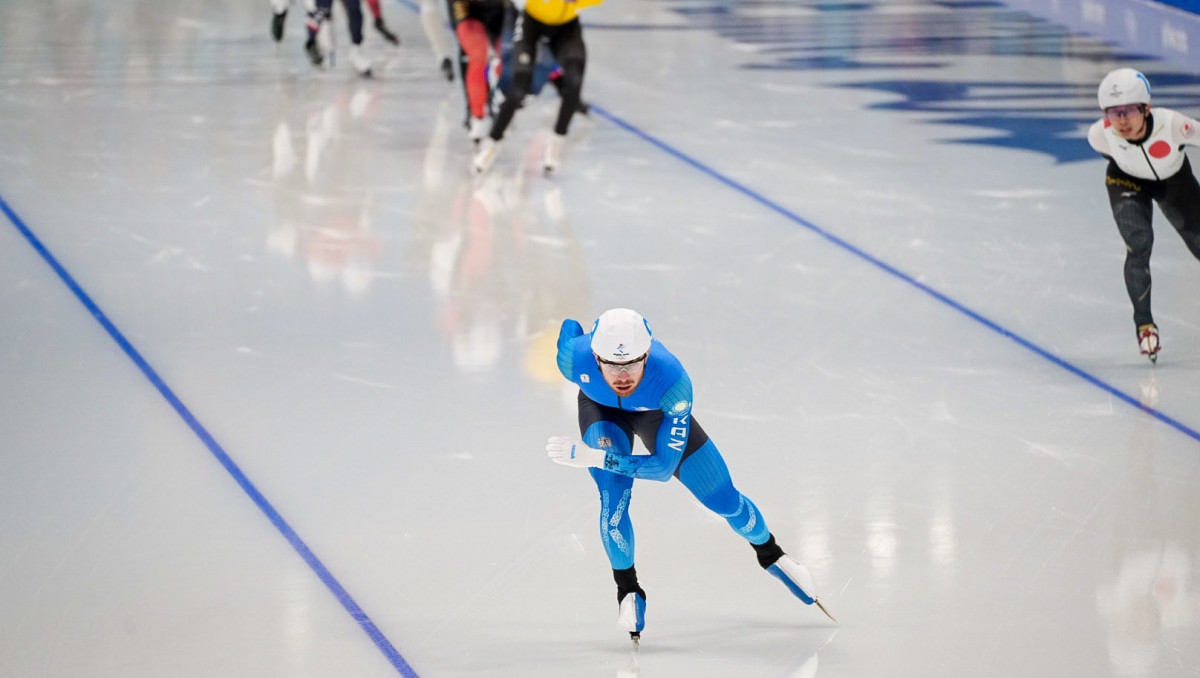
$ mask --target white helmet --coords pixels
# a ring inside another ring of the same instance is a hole
[[[1098,100],[1101,109],[1130,104],[1149,104],[1151,99],[1151,89],[1147,78],[1139,71],[1129,68],[1119,68],[1108,73],[1101,82],[1098,91]]]
[[[623,308],[616,308],[605,312],[594,322],[591,348],[600,359],[611,362],[626,362],[640,357],[648,351],[651,344],[652,334],[645,319],[635,311]]]

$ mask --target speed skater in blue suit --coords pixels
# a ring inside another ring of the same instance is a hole
[[[692,414],[692,383],[681,362],[654,337],[645,319],[634,310],[619,308],[604,312],[586,334],[578,321],[564,320],[557,343],[557,364],[564,377],[579,386],[578,411],[581,441],[559,436],[551,437],[545,449],[552,462],[588,469],[601,495],[600,534],[617,586],[618,626],[629,632],[636,644],[645,626],[646,594],[638,582],[634,561],[635,540],[629,509],[634,479],[668,481],[674,476],[707,508],[725,519],[731,528],[754,548],[759,565],[783,582],[804,604],[816,604],[828,617],[833,618],[818,599],[810,570],[781,550],[757,506],[734,486],[721,453]],[[649,455],[633,455],[634,434],[642,441]]]

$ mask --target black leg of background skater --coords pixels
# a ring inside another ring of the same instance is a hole
[[[1179,234],[1194,257],[1200,260],[1200,184],[1190,168],[1190,161],[1186,161],[1178,173],[1166,181],[1162,197],[1158,202],[1163,214]]]
[[[1151,283],[1150,260],[1154,239],[1152,226],[1153,204],[1147,188],[1143,183],[1121,171],[1114,163],[1110,162],[1106,176],[1106,186],[1115,223],[1126,247],[1127,253],[1124,265],[1124,277],[1128,295],[1132,304],[1136,338],[1141,352],[1146,355],[1152,362],[1156,362],[1159,344],[1151,310]]]

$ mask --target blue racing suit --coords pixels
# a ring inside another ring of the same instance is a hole
[[[677,358],[659,341],[653,338],[640,383],[628,397],[619,397],[605,381],[591,347],[592,333],[584,333],[578,321],[567,319],[561,327],[557,345],[557,363],[562,375],[581,388],[578,399],[580,431],[585,445],[606,451],[604,467],[589,469],[600,491],[601,507],[600,525],[602,540],[614,571],[634,566],[634,535],[628,511],[634,478],[667,481],[675,475],[703,505],[722,516],[737,533],[755,546],[766,543],[771,536],[756,506],[734,487],[722,456],[692,415],[692,382]],[[634,456],[632,448],[635,433],[650,454]]]

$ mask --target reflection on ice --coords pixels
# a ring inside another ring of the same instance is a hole
[[[1172,542],[1147,542],[1130,545],[1130,550],[1120,555],[1113,580],[1100,586],[1097,592],[1097,608],[1108,623],[1108,644],[1109,658],[1118,677],[1145,678],[1156,675],[1156,667],[1160,660],[1164,636],[1192,625],[1200,608],[1200,594],[1193,590],[1193,556],[1184,547]]]
[[[529,176],[537,173],[543,135],[534,136],[524,153],[527,161],[514,169],[503,164],[482,176],[473,176],[461,169],[447,166],[451,144],[467,144],[464,136],[452,133],[455,108],[443,104],[426,148],[422,190],[419,200],[418,222],[425,231],[429,283],[435,303],[436,325],[449,339],[456,368],[463,371],[486,371],[494,368],[505,354],[507,346],[522,347],[519,359],[534,380],[558,384],[554,355],[558,327],[563,318],[588,314],[588,283],[581,243],[571,224],[561,189]]]
[[[1127,465],[1123,468],[1122,501],[1128,514],[1115,516],[1111,572],[1095,588],[1096,609],[1107,625],[1108,656],[1115,674],[1124,678],[1147,678],[1160,675],[1163,650],[1173,635],[1194,627],[1200,608],[1200,592],[1196,588],[1193,571],[1196,552],[1200,545],[1200,497],[1189,491],[1186,503],[1172,506],[1167,498],[1177,489],[1158,467],[1158,426],[1149,415],[1141,415],[1133,429],[1126,451]],[[1141,404],[1153,408],[1159,396],[1156,376],[1148,375],[1140,384]],[[1187,516],[1175,529],[1164,528],[1167,516],[1161,515],[1165,510]]]
[[[349,92],[339,87],[327,93],[315,95],[317,108],[305,116],[303,137],[298,142],[292,131],[292,121],[310,102],[281,96],[271,137],[273,191],[276,209],[276,220],[266,237],[267,251],[288,258],[301,257],[312,280],[319,284],[338,283],[350,297],[361,297],[370,290],[376,274],[376,266],[384,254],[384,239],[373,230],[376,202],[370,186],[366,153],[349,138],[345,126],[372,120],[377,90],[363,84]],[[297,171],[303,155],[303,172]]]

